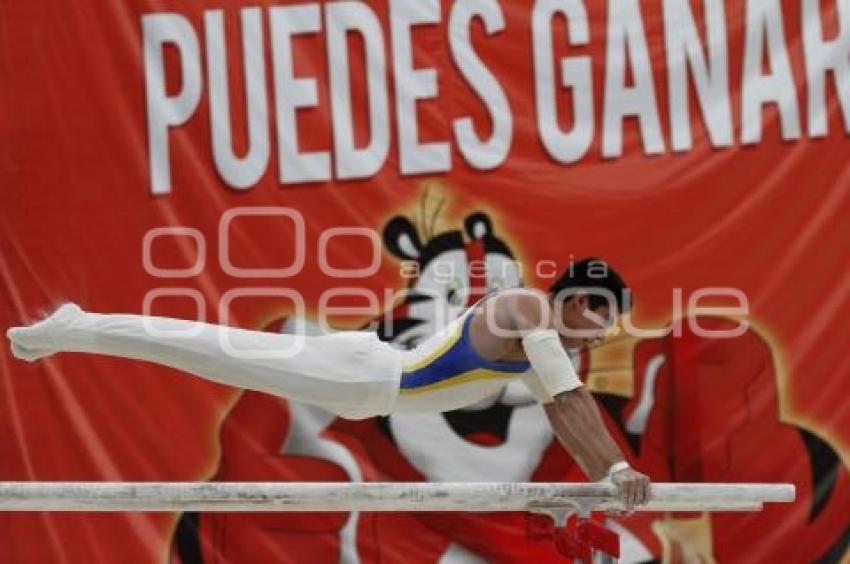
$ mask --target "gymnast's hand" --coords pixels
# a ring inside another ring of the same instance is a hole
[[[649,501],[650,497],[650,481],[649,477],[637,471],[630,467],[626,467],[612,473],[610,477],[611,482],[616,486],[619,497],[625,507],[626,512],[632,512],[636,506],[643,505]]]

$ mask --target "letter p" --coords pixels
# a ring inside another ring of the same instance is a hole
[[[151,14],[142,16],[143,55],[148,133],[149,167],[151,178],[151,193],[164,194],[171,192],[171,177],[168,132],[170,127],[181,125],[186,122],[198,106],[201,92],[201,74],[199,48],[197,36],[190,22],[183,16],[176,14]],[[182,79],[181,89],[175,96],[169,96],[166,90],[166,79],[163,47],[167,42],[176,46],[180,58]]]

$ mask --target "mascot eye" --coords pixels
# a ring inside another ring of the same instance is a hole
[[[401,341],[400,344],[404,350],[410,350],[414,348],[419,344],[420,340],[419,336],[413,336],[408,338]]]
[[[446,294],[447,302],[451,305],[455,306],[459,306],[463,305],[463,296],[460,290],[461,288],[460,282],[456,279],[453,279],[448,285],[446,290]]]

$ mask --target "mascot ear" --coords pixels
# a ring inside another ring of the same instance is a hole
[[[401,259],[406,260],[414,260],[420,257],[422,245],[415,227],[410,220],[403,216],[396,216],[390,220],[383,230],[383,240],[385,245],[392,254]]]
[[[493,229],[491,220],[488,215],[482,212],[476,212],[466,217],[464,224],[466,233],[472,240],[479,240],[493,235]]]

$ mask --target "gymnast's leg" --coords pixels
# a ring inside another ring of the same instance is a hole
[[[7,335],[11,342],[13,354],[20,359],[34,361],[58,352],[85,352],[147,361],[175,368],[218,383],[269,393],[295,400],[319,405],[335,413],[356,415],[365,409],[363,416],[376,415],[370,411],[387,411],[397,392],[401,369],[399,354],[370,332],[347,331],[321,336],[299,336],[253,331],[186,320],[136,315],[87,313],[74,304],[65,304],[49,317],[30,326],[9,329]]]

